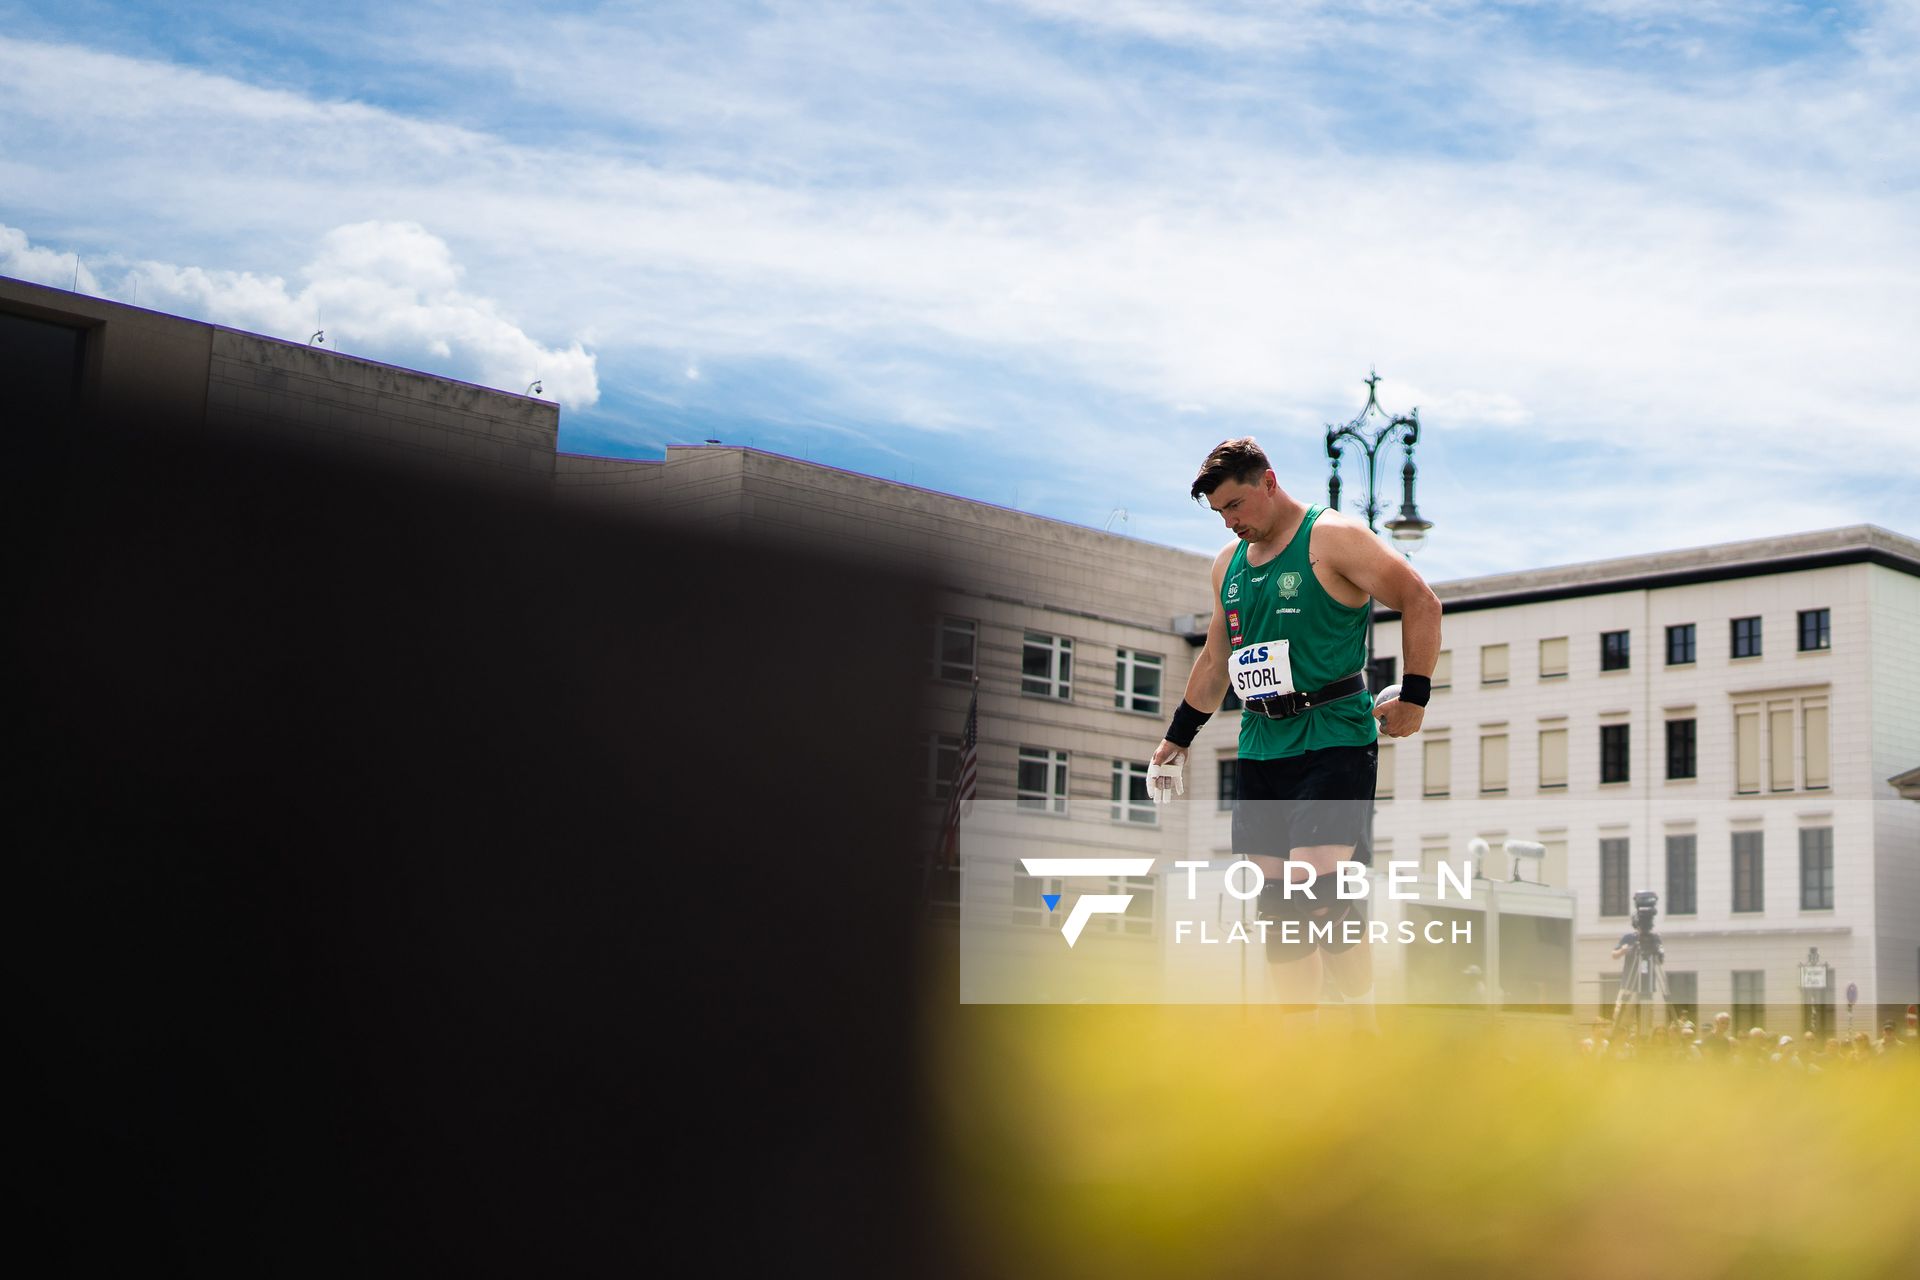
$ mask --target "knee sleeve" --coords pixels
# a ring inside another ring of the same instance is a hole
[[[1339,955],[1364,939],[1367,916],[1363,899],[1333,897],[1334,886],[1330,877],[1315,885],[1319,899],[1300,891],[1288,897],[1281,886],[1270,882],[1262,890],[1259,900],[1259,918],[1270,922],[1265,933],[1269,961],[1279,963],[1297,960],[1316,949]],[[1356,937],[1347,937],[1349,920],[1358,921]]]
[[[1270,882],[1261,889],[1258,917],[1267,923],[1265,938],[1268,960],[1275,963],[1289,962],[1304,958],[1320,945],[1313,935],[1313,926],[1326,920],[1328,904],[1299,889],[1289,897],[1281,884]],[[1330,891],[1331,887],[1315,885],[1316,890]]]
[[[1340,954],[1365,941],[1368,922],[1367,904],[1364,898],[1337,899],[1329,918],[1332,923],[1331,937],[1319,943],[1321,950],[1329,954]]]

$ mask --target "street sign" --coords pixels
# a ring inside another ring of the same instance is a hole
[[[1847,987],[1846,992],[1846,1000],[1850,1012],[1857,1002],[1858,994],[1857,984],[1850,982]]]
[[[1802,965],[1801,970],[1801,985],[1804,990],[1825,990],[1827,986],[1827,969],[1825,965]]]

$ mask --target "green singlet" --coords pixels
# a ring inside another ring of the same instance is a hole
[[[1332,598],[1318,581],[1307,556],[1312,527],[1325,508],[1311,506],[1286,547],[1269,562],[1249,567],[1246,542],[1236,548],[1222,581],[1221,596],[1231,647],[1288,639],[1294,689],[1316,690],[1362,670],[1365,665],[1365,622],[1371,603],[1351,608]],[[1366,745],[1377,741],[1372,694],[1364,691],[1287,719],[1272,719],[1247,710],[1242,715],[1238,753],[1241,759],[1266,760],[1286,758],[1328,747]]]

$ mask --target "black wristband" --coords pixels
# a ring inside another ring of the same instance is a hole
[[[1431,692],[1431,677],[1419,675],[1408,674],[1403,677],[1401,684],[1400,701],[1423,707],[1429,704]]]
[[[1170,726],[1165,735],[1166,740],[1182,748],[1190,747],[1198,731],[1210,718],[1210,714],[1195,709],[1183,699],[1175,712]]]

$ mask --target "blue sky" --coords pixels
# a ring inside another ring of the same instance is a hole
[[[1920,535],[1920,133],[1920,4],[1553,3],[1020,0],[973,4],[448,4],[0,3],[0,272],[84,289],[301,341],[322,326],[338,349],[518,390],[537,377],[563,405],[562,448],[647,457],[671,442],[720,437],[1101,527],[1121,508],[1128,534],[1204,551],[1224,539],[1184,492],[1200,457],[1223,436],[1258,435],[1292,493],[1324,496],[1323,425],[1358,411],[1371,365],[1389,410],[1421,409],[1421,508],[1438,526],[1417,563],[1437,579],[1867,521]]]

